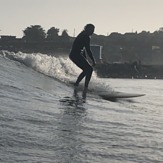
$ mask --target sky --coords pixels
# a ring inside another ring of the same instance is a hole
[[[23,30],[32,25],[39,25],[46,31],[52,27],[58,28],[60,30],[60,34],[65,28],[70,36],[75,36],[83,29],[86,24],[91,23],[95,25],[95,33],[99,35],[108,35],[113,32],[123,33],[122,34],[130,32],[136,32],[148,31],[152,33],[157,30],[161,27],[163,27],[163,0],[0,0],[0,35],[13,35],[19,38],[23,37]]]

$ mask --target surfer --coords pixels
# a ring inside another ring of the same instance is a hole
[[[74,63],[81,69],[83,70],[79,76],[78,77],[74,85],[75,87],[76,88],[77,88],[82,79],[85,77],[85,81],[84,90],[87,91],[90,80],[92,75],[93,69],[93,68],[95,65],[95,60],[91,51],[90,46],[90,36],[93,34],[95,27],[93,24],[87,24],[84,28],[84,29],[75,39],[73,43],[71,51],[69,55],[69,57],[72,61]],[[92,62],[92,65],[90,65],[86,57],[85,49]]]

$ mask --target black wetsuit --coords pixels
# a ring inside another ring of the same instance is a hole
[[[88,62],[86,58],[85,51],[86,50],[88,55],[93,62],[95,63],[94,58],[90,49],[90,38],[86,33],[85,31],[82,31],[76,38],[74,41],[71,51],[69,56],[70,58],[77,66],[83,70],[83,71],[79,76],[75,84],[77,86],[84,77],[86,77],[85,82],[85,87],[87,88],[92,75],[93,69],[91,65]]]

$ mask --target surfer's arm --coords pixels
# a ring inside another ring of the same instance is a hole
[[[84,48],[81,53],[84,58],[86,58],[86,53],[85,48]]]
[[[87,53],[89,57],[92,61],[93,62],[93,66],[95,66],[95,60],[93,56],[92,52],[90,48],[90,40],[86,41],[86,43],[85,48]]]

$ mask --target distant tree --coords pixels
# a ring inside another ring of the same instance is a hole
[[[162,50],[163,48],[163,43],[162,45],[163,39],[163,27],[161,27],[161,28],[153,33],[153,39],[154,45],[160,46]]]
[[[61,37],[64,38],[69,38],[68,31],[66,29],[62,31]]]
[[[51,27],[47,32],[47,39],[50,40],[56,40],[54,39],[58,38],[59,29],[54,27]]]
[[[31,25],[31,26],[26,28],[23,32],[24,33],[24,37],[23,38],[28,41],[41,41],[45,39],[46,35],[45,30],[39,25]]]

